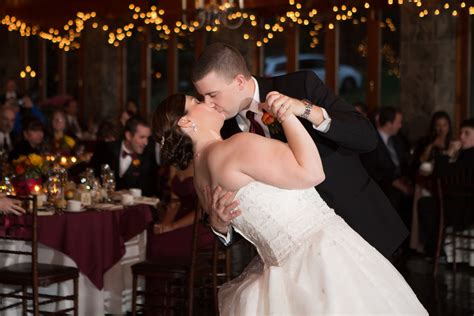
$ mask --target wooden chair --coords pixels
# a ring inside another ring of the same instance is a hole
[[[199,235],[199,225],[202,221],[200,212],[196,212],[193,227],[192,248],[191,262],[183,262],[182,258],[163,258],[158,261],[146,261],[138,263],[132,266],[133,282],[132,305],[132,316],[137,315],[137,308],[140,307],[142,311],[152,311],[151,315],[173,315],[214,314],[218,316],[217,287],[225,281],[230,280],[230,253],[228,249],[221,248],[216,240],[211,248],[199,249],[198,245]],[[154,291],[141,291],[137,289],[138,276],[155,278],[159,284],[159,288]],[[159,302],[152,302],[146,299],[154,294],[160,298]],[[137,299],[139,295],[145,296],[145,302],[138,304]],[[199,310],[199,307],[205,307],[205,312]],[[195,303],[199,302],[198,307]]]
[[[49,304],[65,300],[72,300],[75,307],[63,309],[52,314],[65,313],[72,311],[74,315],[78,315],[78,284],[79,270],[75,267],[38,263],[38,235],[37,204],[36,197],[18,197],[17,199],[21,201],[28,214],[11,222],[13,215],[0,215],[0,239],[7,243],[10,241],[25,241],[31,244],[31,250],[27,251],[21,251],[9,250],[1,246],[0,253],[19,256],[30,256],[31,262],[20,263],[14,264],[0,268],[0,284],[14,288],[21,287],[17,290],[13,290],[7,293],[0,293],[0,311],[22,306],[22,314],[25,315],[31,313],[36,316],[40,314],[51,314],[49,312],[40,311],[40,307]],[[74,291],[73,295],[62,296],[39,293],[39,288],[70,280],[74,281]],[[3,304],[6,298],[11,298],[20,300],[21,301],[4,306]],[[33,301],[30,306],[27,301]],[[27,291],[31,288],[31,292]]]
[[[439,215],[439,223],[437,244],[434,268],[434,274],[437,274],[441,249],[443,245],[452,244],[453,268],[454,273],[456,273],[456,251],[461,250],[470,252],[474,252],[474,248],[470,245],[474,240],[474,235],[472,232],[474,221],[474,169],[464,169],[457,173],[450,175],[440,176],[435,179],[436,190],[435,191]],[[468,246],[458,245],[456,240],[460,238],[468,241]],[[447,237],[451,237],[448,243]]]

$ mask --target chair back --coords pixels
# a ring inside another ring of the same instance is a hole
[[[3,254],[13,256],[23,256],[30,257],[33,295],[38,296],[38,274],[38,240],[37,233],[38,229],[37,224],[37,196],[17,196],[10,198],[20,201],[21,205],[26,211],[25,215],[19,216],[12,214],[0,214],[0,241],[3,241],[0,246],[0,254]],[[23,241],[31,244],[31,250],[12,250],[6,247],[10,241]],[[34,310],[38,311],[38,305],[34,306]],[[35,304],[37,304],[37,300],[35,300]]]
[[[448,225],[453,226],[453,229],[462,229],[474,221],[474,168],[464,168],[453,174],[438,176],[436,178],[436,190],[435,190],[441,221],[443,221],[443,226]]]

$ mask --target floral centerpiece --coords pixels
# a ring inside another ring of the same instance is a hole
[[[34,154],[29,154],[28,156],[22,155],[17,159],[13,161],[13,170],[15,175],[12,180],[12,184],[14,188],[16,193],[20,195],[26,195],[31,193],[36,190],[36,192],[42,183],[42,177],[44,173],[46,166],[43,159],[40,155]]]
[[[74,150],[76,145],[76,142],[72,137],[65,135],[63,137],[56,139],[53,140],[52,145],[51,151],[59,155],[71,155]]]

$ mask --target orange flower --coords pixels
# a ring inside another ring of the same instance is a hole
[[[267,112],[265,112],[262,117],[262,122],[266,125],[268,126],[269,125],[273,124],[275,122],[275,118]]]
[[[132,161],[133,166],[137,167],[138,166],[142,163],[141,162],[139,159],[136,158],[133,160]]]

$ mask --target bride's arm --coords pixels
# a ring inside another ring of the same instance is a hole
[[[324,181],[325,177],[319,153],[313,140],[300,122],[293,114],[289,114],[282,123],[288,144],[275,140],[247,133],[240,133],[233,136],[227,144],[228,148],[226,158],[221,160],[226,162],[218,169],[227,171],[224,180],[221,175],[222,184],[226,183],[225,187],[235,189],[253,180],[288,189],[298,189],[312,187]],[[247,175],[247,179],[243,179],[239,174]]]

